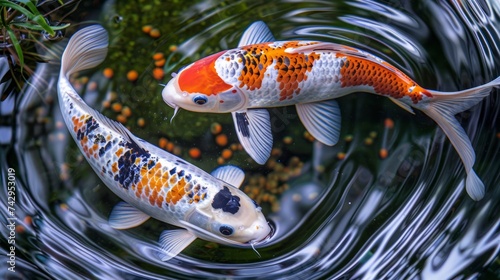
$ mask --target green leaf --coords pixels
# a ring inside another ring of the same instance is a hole
[[[27,16],[29,19],[33,19],[33,18],[35,15],[25,8],[17,4],[13,3],[9,1],[4,0],[0,0],[0,6],[3,6],[11,8],[16,10]]]
[[[11,24],[18,27],[22,27],[28,29],[34,30],[38,30],[40,31],[45,30],[43,27],[29,23],[19,22],[12,22]],[[66,28],[70,26],[70,24],[62,24],[64,25],[56,26],[50,26],[52,30],[61,30]]]
[[[20,63],[21,70],[21,72],[24,66],[24,56],[22,51],[21,46],[13,30],[8,27],[6,29],[8,33],[16,52]]]
[[[36,22],[47,32],[52,36],[56,35],[55,34],[54,30],[48,25],[46,20],[45,19],[42,15],[38,15],[33,18],[33,20]]]
[[[24,4],[31,10],[31,12],[35,15],[40,15],[40,13],[34,4],[29,0],[18,0],[16,1]]]

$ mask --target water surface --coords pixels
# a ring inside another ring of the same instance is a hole
[[[459,157],[441,130],[423,113],[409,114],[385,98],[364,94],[354,94],[338,99],[343,115],[341,141],[333,148],[308,141],[293,108],[270,109],[275,139],[275,155],[266,166],[261,167],[252,162],[244,152],[236,149],[232,158],[224,162],[241,166],[248,176],[244,188],[258,200],[275,229],[273,237],[254,252],[197,240],[177,257],[167,262],[159,261],[157,240],[162,230],[174,227],[153,220],[130,230],[114,230],[106,222],[112,208],[119,200],[96,176],[81,155],[63,125],[56,99],[58,64],[39,64],[34,75],[22,91],[1,103],[0,150],[2,184],[7,186],[9,168],[15,169],[16,195],[16,273],[1,269],[5,279],[155,279],[166,278],[189,279],[223,278],[364,279],[466,279],[500,277],[498,253],[500,246],[500,160],[499,90],[471,109],[457,116],[470,137],[476,153],[475,170],[486,185],[486,197],[478,202],[471,201],[464,189],[465,173]],[[133,113],[126,124],[134,134],[157,145],[167,140],[172,151],[209,172],[217,165],[224,147],[218,147],[209,128],[215,122],[221,124],[230,144],[237,142],[229,115],[201,115],[183,111],[170,123],[173,110],[162,102],[158,83],[167,83],[171,72],[203,56],[235,46],[245,28],[255,20],[264,20],[279,40],[302,39],[342,43],[373,53],[401,69],[423,87],[445,91],[453,91],[483,84],[500,76],[500,4],[496,1],[243,1],[235,2],[203,1],[191,5],[150,3],[106,2],[101,15],[92,15],[111,32],[111,41],[108,59],[101,68],[87,74],[91,82],[85,85],[85,101],[111,118],[120,115],[102,103],[116,92],[117,97],[111,102],[130,107]],[[162,51],[167,59],[165,78],[158,82],[152,75],[154,63],[151,55]],[[140,30],[148,24],[161,30],[161,38],[153,39]],[[131,68],[139,71],[139,79],[133,84],[124,76]],[[198,160],[190,158],[188,152],[194,146],[200,147],[203,156]],[[115,69],[115,77],[108,81],[101,73],[104,66]],[[4,257],[8,252],[7,239],[3,237],[0,252]],[[7,207],[2,207],[2,221],[7,225]],[[389,151],[386,159],[378,156],[382,147]],[[387,118],[394,122],[392,130],[383,125]],[[8,238],[9,230],[3,226],[1,235]],[[7,205],[7,194],[0,196],[3,206]]]

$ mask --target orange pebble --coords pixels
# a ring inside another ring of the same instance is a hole
[[[156,38],[155,39],[160,37],[161,35],[160,31],[158,29],[154,28],[149,32],[149,34],[152,38]]]
[[[337,158],[340,160],[341,160],[345,159],[346,155],[346,154],[342,152],[338,152],[337,154]]]
[[[117,114],[116,120],[121,123],[124,124],[127,122],[127,119],[124,115],[120,114],[118,116]]]
[[[305,131],[303,135],[305,139],[311,142],[312,142],[316,139],[307,131]]]
[[[159,52],[157,53],[156,53],[152,56],[153,60],[160,60],[164,58],[164,54]]]
[[[169,47],[169,51],[173,52],[177,50],[177,46],[176,45],[172,45]]]
[[[94,81],[92,81],[87,84],[87,89],[90,91],[96,91],[98,87],[97,83]]]
[[[121,114],[128,118],[129,117],[132,115],[131,109],[127,106],[123,107],[123,108],[121,112]]]
[[[195,159],[199,159],[201,156],[201,150],[198,148],[194,147],[190,149],[189,149],[188,153],[191,158]]]
[[[158,144],[160,148],[165,149],[167,147],[168,141],[165,137],[161,137],[159,140],[159,144]]]
[[[178,156],[180,156],[182,154],[182,150],[181,147],[178,146],[174,146],[172,153]]]
[[[174,150],[175,146],[172,142],[168,142],[166,148],[167,151],[172,152]]]
[[[232,157],[233,153],[231,149],[224,149],[221,154],[222,158],[226,159],[224,160],[228,160]]]
[[[24,219],[24,223],[28,225],[31,225],[32,223],[32,217],[30,216],[26,216]]]
[[[394,121],[392,119],[388,118],[387,117],[384,121],[384,126],[389,129],[392,129],[394,126]]]
[[[16,225],[15,230],[17,233],[24,233],[25,231],[25,227],[22,225]]]
[[[102,102],[102,107],[105,108],[110,108],[111,104],[109,100],[105,100],[103,101]]]
[[[142,31],[147,34],[148,34],[152,31],[153,27],[150,25],[146,25],[142,27]]]
[[[113,69],[109,68],[105,68],[103,71],[104,78],[105,77],[109,79],[113,77],[114,73]]]
[[[164,76],[164,72],[162,68],[154,68],[153,71],[153,77],[157,80],[159,80],[163,79]]]
[[[225,162],[225,161],[222,157],[218,157],[217,159],[217,163],[220,165],[224,164]]]
[[[132,82],[134,82],[138,79],[138,75],[139,75],[137,71],[135,70],[130,70],[127,74],[127,79]]]
[[[113,111],[118,112],[120,112],[122,109],[122,105],[120,103],[116,102],[114,103],[113,103],[111,107]]]
[[[379,154],[380,158],[384,159],[387,158],[388,154],[388,150],[384,148],[381,148],[379,152]]]
[[[283,139],[283,143],[288,145],[293,143],[293,138],[289,136],[285,136]]]
[[[144,118],[139,118],[137,121],[137,125],[140,127],[144,127],[146,123],[145,122]]]
[[[222,132],[222,127],[219,123],[215,122],[213,124],[212,122],[210,129],[212,134],[215,135],[216,135]]]
[[[165,64],[166,60],[164,59],[159,59],[161,60],[156,60],[154,63],[156,67],[163,67]]]
[[[227,145],[228,143],[228,139],[226,135],[224,134],[220,134],[216,136],[215,140],[216,144],[222,147]]]

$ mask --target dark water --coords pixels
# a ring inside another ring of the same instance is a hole
[[[261,258],[251,250],[228,247],[197,240],[177,257],[163,263],[157,258],[158,238],[161,231],[172,227],[152,220],[134,229],[119,231],[107,225],[107,217],[118,199],[100,181],[82,158],[63,125],[56,100],[57,65],[39,64],[36,73],[22,91],[1,103],[0,150],[2,185],[15,181],[15,273],[9,271],[5,256],[10,252],[9,227],[2,227],[1,274],[4,279],[152,279],[169,278],[192,279],[220,278],[361,279],[500,279],[498,252],[500,248],[500,150],[499,89],[493,90],[490,97],[457,117],[470,137],[476,153],[475,169],[486,185],[486,197],[478,202],[471,201],[464,189],[465,172],[457,154],[440,129],[423,114],[410,115],[384,98],[365,94],[355,94],[338,99],[343,116],[341,142],[333,148],[305,141],[302,136],[303,130],[292,108],[271,110],[276,147],[282,155],[272,159],[285,167],[279,174],[287,176],[278,180],[268,176],[278,169],[275,164],[257,168],[241,151],[229,162],[245,169],[248,178],[263,178],[286,186],[267,199],[261,198],[265,213],[276,229],[270,241],[257,248]],[[101,19],[112,35],[109,57],[128,47],[115,43],[121,38],[133,38],[132,48],[137,53],[145,52],[146,67],[138,83],[125,87],[117,78],[113,84],[94,74],[101,91],[117,90],[124,105],[130,106],[149,123],[144,129],[130,122],[131,131],[156,145],[163,135],[183,151],[180,155],[208,171],[216,165],[220,149],[211,142],[210,123],[219,121],[233,142],[229,116],[199,115],[183,111],[170,125],[172,110],[160,101],[161,88],[144,73],[152,69],[149,54],[162,49],[170,59],[165,68],[168,72],[209,53],[235,46],[243,30],[254,20],[264,20],[280,40],[299,38],[348,44],[377,55],[402,69],[423,87],[451,91],[484,84],[500,75],[500,1],[455,1],[284,1],[242,1],[235,3],[212,1],[181,5],[177,13],[161,5],[152,4],[148,9],[165,9],[169,15],[143,21],[172,28],[153,43],[141,37],[128,37],[125,30],[141,28],[130,23],[137,15],[119,12],[127,8],[125,2],[110,3]],[[10,221],[6,186],[1,197],[2,224],[8,225]],[[106,111],[99,103],[105,98],[88,89],[85,98],[95,108]],[[202,146],[202,160],[190,160],[185,151],[192,145]],[[394,129],[383,128],[386,117],[394,121]],[[388,149],[388,157],[383,159],[378,155],[382,146]],[[193,136],[189,124],[201,131],[201,136]],[[178,45],[177,52],[166,52],[170,45]],[[279,140],[287,137],[292,138],[292,145]],[[154,82],[157,90],[143,90]],[[162,81],[169,81],[169,72]]]

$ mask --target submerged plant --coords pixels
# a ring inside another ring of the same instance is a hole
[[[0,49],[9,66],[9,70],[0,79],[0,84],[5,83],[11,83],[2,91],[0,99],[2,101],[14,90],[18,90],[22,87],[27,76],[31,75],[33,71],[31,67],[34,62],[45,61],[34,49],[35,44],[39,43],[40,36],[43,35],[48,39],[57,37],[57,32],[69,26],[69,24],[57,25],[51,25],[47,17],[53,10],[46,14],[42,14],[39,10],[40,6],[52,1],[43,1],[39,5],[37,1],[25,0],[0,0],[0,26],[1,30],[0,37]],[[59,8],[65,5],[61,0],[58,0]]]

